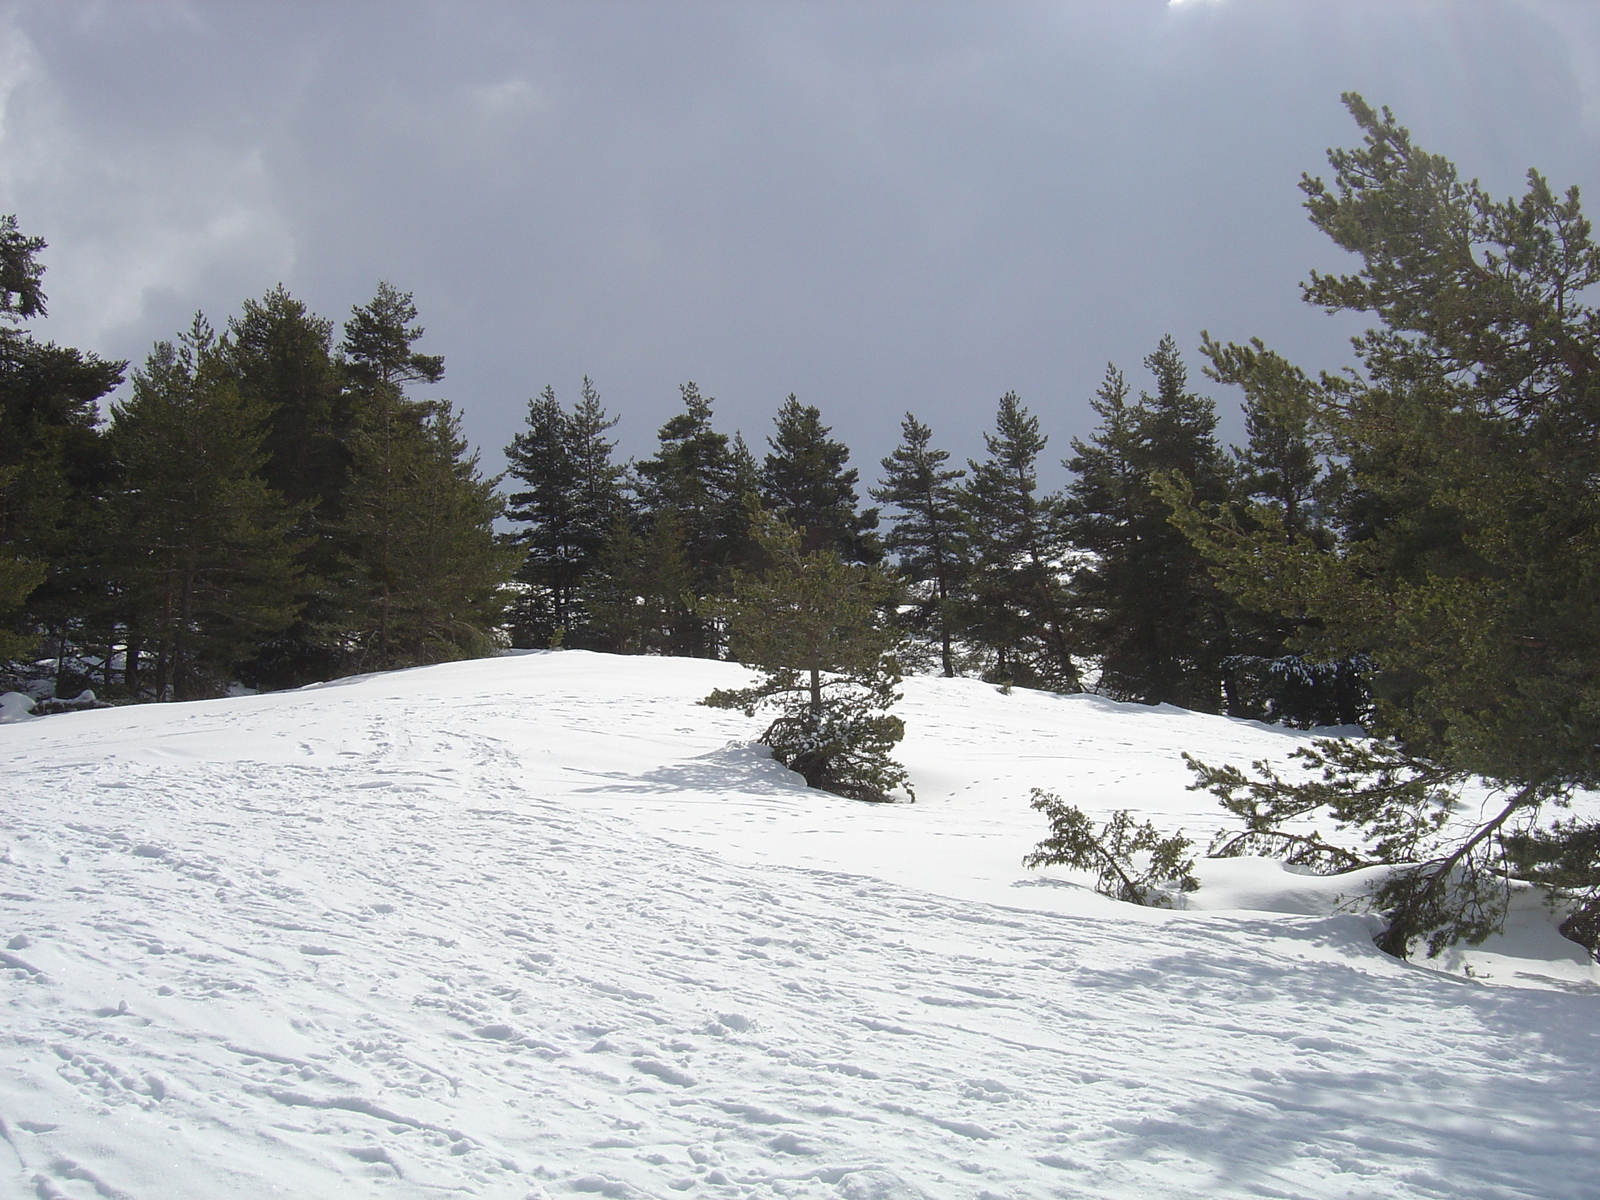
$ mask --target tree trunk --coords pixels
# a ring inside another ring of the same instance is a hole
[[[1398,958],[1405,959],[1412,938],[1425,931],[1418,928],[1418,918],[1435,892],[1448,881],[1448,877],[1458,864],[1467,859],[1476,846],[1499,831],[1514,813],[1534,802],[1542,786],[1541,780],[1520,788],[1498,815],[1481,826],[1452,853],[1432,866],[1420,891],[1406,898],[1391,916],[1389,926],[1374,939],[1374,944],[1382,951]]]
[[[936,581],[939,607],[938,616],[941,639],[941,659],[944,677],[949,678],[954,677],[952,649],[952,638],[950,633],[947,608],[948,596],[944,567],[941,561]]]
[[[57,648],[56,661],[53,685],[53,695],[58,699],[63,699],[61,691],[64,675],[64,665],[67,637],[67,624],[64,619],[57,627]]]
[[[179,610],[173,640],[173,675],[175,700],[185,701],[197,698],[194,693],[194,650],[191,637],[194,614],[194,569],[190,563],[181,582]]]
[[[1072,659],[1049,578],[1049,570],[1038,554],[1036,545],[1030,544],[1029,555],[1035,569],[1040,597],[1046,609],[1047,626],[1055,646],[1057,657],[1063,673],[1063,681],[1067,689],[1075,692],[1081,690],[1077,669]]]

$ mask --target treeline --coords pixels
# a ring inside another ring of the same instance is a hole
[[[22,323],[45,312],[38,240],[5,219],[0,334],[0,610],[8,619],[0,641],[15,687],[48,670],[58,697],[89,686],[106,698],[187,699],[219,694],[235,683],[265,689],[485,653],[502,644],[725,658],[732,650],[723,608],[737,578],[768,566],[751,528],[758,509],[800,532],[800,551],[882,569],[891,587],[881,605],[909,666],[990,680],[1305,724],[1355,722],[1364,696],[1348,657],[1309,659],[1294,649],[1298,625],[1244,609],[1213,583],[1211,567],[1170,519],[1174,480],[1206,504],[1275,506],[1292,534],[1331,539],[1342,515],[1331,476],[1311,444],[1307,411],[1273,390],[1246,387],[1247,447],[1222,447],[1213,403],[1193,390],[1170,337],[1145,360],[1151,388],[1138,394],[1111,368],[1094,402],[1101,426],[1063,460],[1073,476],[1063,492],[1043,491],[1038,478],[1048,439],[1017,395],[1001,397],[984,457],[957,467],[912,414],[863,506],[860,474],[816,407],[787,398],[760,453],[714,426],[712,401],[689,382],[651,457],[618,462],[610,432],[617,423],[588,379],[568,406],[549,388],[530,402],[525,426],[506,448],[512,487],[503,499],[463,442],[451,405],[411,394],[442,379],[443,359],[416,349],[422,334],[412,297],[384,284],[337,329],[278,287],[215,329],[202,317],[131,372],[131,389],[102,422],[97,404],[124,380],[128,365],[37,340]],[[1209,344],[1217,377],[1235,378]]]
[[[900,587],[888,604],[888,619],[903,633],[902,657],[916,667],[1068,692],[1091,688],[1110,697],[1303,724],[1354,723],[1364,712],[1364,694],[1351,658],[1311,659],[1296,651],[1297,623],[1244,609],[1214,584],[1211,567],[1171,519],[1170,488],[1181,484],[1199,501],[1235,508],[1271,505],[1297,533],[1331,540],[1342,517],[1331,473],[1313,447],[1307,406],[1286,405],[1280,392],[1246,389],[1247,447],[1226,449],[1217,439],[1215,404],[1191,388],[1176,344],[1168,337],[1144,360],[1153,386],[1135,396],[1121,372],[1111,367],[1094,403],[1102,423],[1063,460],[1073,476],[1063,492],[1042,490],[1038,476],[1049,439],[1015,393],[1001,397],[983,458],[956,468],[927,425],[907,413],[899,443],[866,493],[882,507],[863,507],[859,473],[817,409],[790,396],[780,408],[760,459],[740,437],[715,430],[711,400],[692,383],[682,386],[683,410],[660,428],[656,453],[633,463],[618,463],[608,432],[617,424],[588,380],[569,407],[549,388],[529,405],[527,426],[506,449],[512,476],[523,486],[508,498],[524,557],[508,625],[518,645],[720,657],[728,650],[715,605],[737,575],[763,566],[751,534],[752,505],[800,531],[804,552],[830,551],[846,564],[882,565]]]
[[[414,349],[422,333],[411,297],[384,284],[336,330],[278,287],[216,330],[201,316],[180,336],[156,345],[104,422],[97,404],[123,381],[128,365],[39,340],[16,325],[45,311],[39,239],[24,236],[10,217],[0,227],[0,308],[14,323],[0,330],[0,615],[0,654],[11,660],[12,685],[36,683],[45,663],[58,697],[88,686],[109,697],[183,700],[220,694],[234,683],[274,689],[355,673],[485,653],[493,647],[515,554],[491,527],[501,507],[493,482],[480,474],[450,404],[407,394],[442,377],[443,360]]]

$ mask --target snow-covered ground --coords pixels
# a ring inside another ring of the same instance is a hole
[[[1237,721],[933,678],[906,681],[904,758],[918,788],[916,805],[867,806],[815,793],[747,745],[760,723],[694,703],[742,674],[727,664],[567,652],[455,664],[258,697],[69,714],[0,725],[0,1160],[0,1196],[45,1198],[545,1196],[1022,1200],[1029,1197],[1593,1197],[1600,1193],[1600,988],[1582,953],[1556,937],[1536,903],[1523,906],[1510,937],[1439,972],[1379,955],[1361,916],[1336,914],[1337,886],[1259,861],[1204,862],[1193,909],[1166,913],[1111,904],[1058,872],[1026,873],[1019,861],[1044,832],[1027,793],[1042,786],[1097,814],[1126,806],[1204,842],[1223,822],[1210,797],[1187,791],[1180,749],[1214,762],[1285,756],[1302,735]]]

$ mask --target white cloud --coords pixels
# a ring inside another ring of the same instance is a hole
[[[472,89],[470,96],[473,107],[482,117],[495,118],[535,111],[544,105],[544,96],[525,78],[511,78],[495,83],[478,86]]]
[[[25,161],[20,140],[12,131],[22,118],[16,111],[22,94],[44,74],[34,45],[19,27],[15,9],[0,16],[0,169],[0,201],[8,201],[19,171],[25,174],[36,172],[43,163]]]
[[[114,203],[83,217],[68,233],[55,238],[48,279],[52,312],[71,326],[71,340],[93,344],[118,329],[139,323],[151,299],[162,294],[195,297],[205,276],[217,270],[258,279],[278,279],[289,274],[294,262],[294,238],[270,201],[271,181],[257,155],[231,159],[227,155],[201,152],[175,164],[170,157],[145,170],[125,163],[103,165],[101,174]]]
[[[274,180],[258,147],[227,145],[193,129],[161,127],[130,140],[73,122],[60,86],[12,11],[0,16],[0,212],[15,212],[25,233],[46,237],[46,285],[51,316],[39,332],[59,341],[93,346],[138,323],[155,295],[194,296],[202,279],[216,271],[274,279],[288,274],[294,260],[294,239],[274,200]]]

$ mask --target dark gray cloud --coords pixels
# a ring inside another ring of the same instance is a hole
[[[910,407],[958,454],[976,453],[999,393],[1014,388],[1043,420],[1055,454],[1093,426],[1087,403],[1109,359],[1131,371],[1167,331],[1192,349],[1202,328],[1229,339],[1259,335],[1312,367],[1339,365],[1355,326],[1300,305],[1296,284],[1311,266],[1338,268],[1341,257],[1305,222],[1296,181],[1355,134],[1337,99],[1346,88],[1393,107],[1421,141],[1505,193],[1534,165],[1560,184],[1594,182],[1600,144],[1600,8],[1580,0],[1482,0],[1469,6],[1419,0],[1117,0],[1105,3],[605,3],[75,4],[52,0],[0,9],[0,207],[49,240],[50,336],[136,361],[201,307],[218,320],[280,280],[322,314],[339,318],[383,277],[416,294],[432,351],[447,356],[446,386],[491,466],[544,383],[570,399],[587,372],[617,413],[626,451],[645,454],[687,378],[717,397],[721,422],[760,444],[777,403],[791,391],[820,406],[870,476]]]

